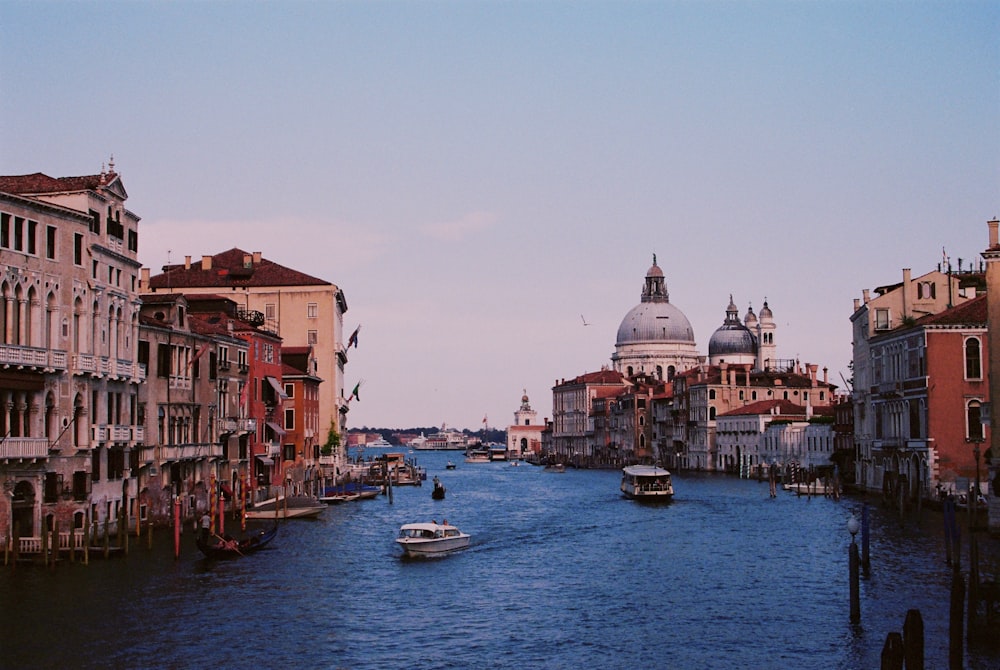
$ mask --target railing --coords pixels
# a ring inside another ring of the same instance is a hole
[[[208,443],[204,444],[193,444],[165,446],[160,446],[160,461],[173,461],[194,460],[209,457],[220,457],[224,456],[224,446],[213,443]]]
[[[109,427],[110,441],[117,442],[128,442],[131,440],[132,432],[130,425],[124,425],[114,424]]]
[[[238,429],[242,431],[256,432],[257,428],[257,423],[256,419],[250,418],[242,418],[238,420]]]
[[[62,552],[68,552],[72,546],[76,551],[82,551],[87,545],[89,537],[87,532],[83,529],[80,529],[75,532],[62,532],[58,533],[58,550]],[[42,537],[19,537],[18,550],[21,555],[42,554]],[[51,546],[48,551],[53,551]],[[51,533],[48,538],[51,540]]]
[[[14,345],[0,345],[0,364],[22,367],[32,367],[57,370],[65,370],[67,366],[67,355],[65,351],[50,350],[43,348]]]
[[[132,441],[136,443],[145,443],[145,427],[141,425],[137,425],[135,426],[131,426],[132,437]]]
[[[173,375],[169,378],[169,385],[171,389],[190,390],[191,386],[191,378]]]
[[[0,441],[0,459],[35,459],[48,457],[48,448],[49,442],[47,438],[18,437],[8,437]]]
[[[218,418],[218,431],[221,433],[228,433],[235,432],[238,428],[237,420],[233,418]]]
[[[92,444],[102,443],[107,441],[107,427],[102,425],[96,425],[92,427]]]

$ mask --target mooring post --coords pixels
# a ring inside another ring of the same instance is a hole
[[[904,666],[904,660],[903,639],[899,632],[894,631],[887,634],[881,655],[881,670],[903,670]]]
[[[953,573],[951,589],[951,595],[949,625],[949,670],[963,670],[964,644],[963,625],[965,589],[965,583],[960,571],[956,568]]]
[[[847,523],[848,530],[851,536],[851,543],[849,549],[849,569],[850,591],[850,622],[853,624],[859,624],[861,617],[860,613],[859,582],[859,561],[858,548],[855,538],[858,531],[859,523],[855,516],[852,514]]]
[[[862,504],[862,520],[861,524],[862,552],[861,562],[863,571],[866,578],[870,575],[870,519],[868,506],[866,502]]]
[[[907,613],[904,623],[903,630],[904,660],[906,670],[924,670],[924,627],[921,614],[919,609],[910,609]]]

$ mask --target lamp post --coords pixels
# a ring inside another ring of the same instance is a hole
[[[849,549],[850,591],[850,623],[855,624],[860,623],[859,580],[859,561],[858,548],[855,540],[857,532],[859,531],[860,525],[853,512],[847,522],[847,528],[851,536],[851,543]]]

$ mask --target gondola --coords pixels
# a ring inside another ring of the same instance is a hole
[[[208,558],[231,558],[246,555],[262,548],[275,538],[278,530],[277,524],[268,529],[261,530],[254,534],[238,540],[234,538],[218,538],[214,541],[207,541],[198,536],[196,543],[199,550]]]
[[[441,483],[439,479],[435,476],[433,480],[434,486],[432,493],[432,499],[436,500],[440,500],[444,499],[445,495],[445,487]]]

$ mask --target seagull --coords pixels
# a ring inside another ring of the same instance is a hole
[[[583,323],[584,326],[588,326],[590,325],[586,320],[582,314],[581,315],[581,319]]]

